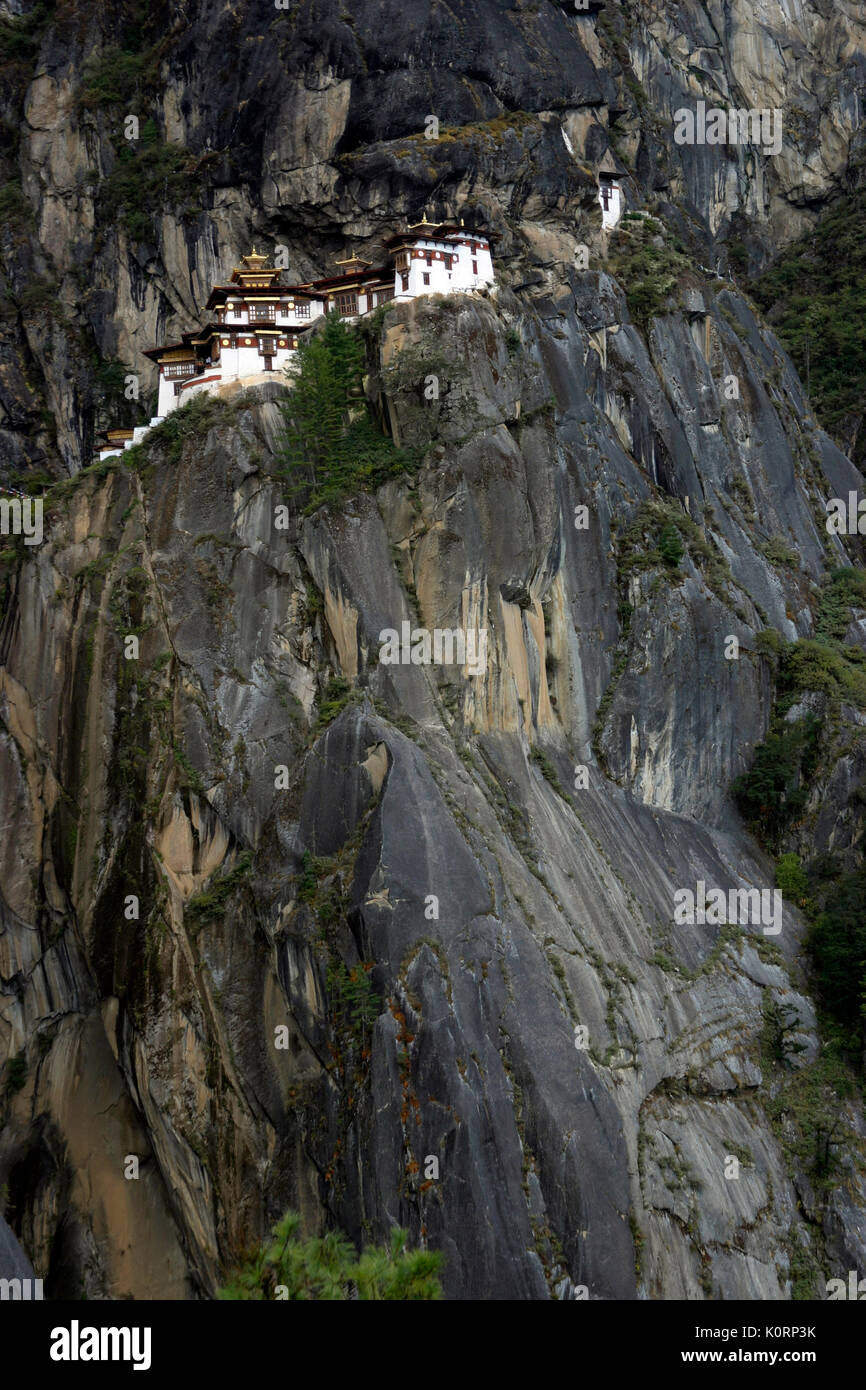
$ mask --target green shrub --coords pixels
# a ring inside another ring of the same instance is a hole
[[[740,241],[733,241],[728,244],[728,256],[729,262],[733,270],[737,273],[744,273],[748,267],[748,253],[744,244]]]
[[[52,17],[53,0],[38,0],[25,16],[0,16],[0,67],[23,71],[31,68],[37,56],[41,33]]]
[[[811,1180],[826,1190],[838,1185],[838,1151],[849,1147],[854,1137],[845,1121],[845,1101],[856,1098],[859,1092],[855,1075],[845,1059],[837,1036],[829,1038],[814,1062],[791,1069],[788,1060],[792,1051],[784,1034],[797,1025],[791,1011],[775,1003],[767,990],[765,998],[765,1057],[768,1067],[777,1064],[778,1068],[764,1100],[764,1106],[786,1158],[809,1173]]]
[[[24,221],[32,221],[32,210],[19,183],[15,181],[9,181],[0,186],[0,225],[17,225]]]
[[[22,1090],[26,1083],[27,1068],[26,1055],[24,1051],[9,1059],[6,1066],[5,1089],[7,1096],[11,1096]]]
[[[33,276],[20,293],[19,304],[26,317],[32,318],[44,315],[57,320],[62,316],[57,296],[58,288],[56,282],[51,276]]]
[[[738,475],[732,480],[730,492],[740,506],[748,520],[756,520],[756,515],[753,495],[747,480],[743,477]],[[733,314],[728,310],[728,313],[733,320]],[[727,307],[723,305],[723,311]]]
[[[761,552],[774,566],[793,568],[797,566],[799,559],[797,553],[789,548],[781,537],[775,536],[760,546]]]
[[[682,272],[690,267],[690,261],[676,246],[672,237],[662,223],[647,216],[639,221],[620,225],[612,238],[607,269],[623,284],[629,309],[636,324],[645,327],[651,318],[665,312]]]
[[[620,537],[617,546],[617,566],[623,576],[634,570],[648,570],[663,565],[672,571],[678,567],[683,554],[671,532],[676,531],[692,562],[701,569],[708,587],[722,602],[729,603],[728,585],[732,580],[730,567],[715,545],[704,533],[699,525],[687,514],[679,503],[671,499],[643,501]],[[662,555],[660,535],[665,535],[665,546],[669,560]],[[648,546],[649,536],[658,537],[654,545]]]
[[[718,302],[718,306],[723,317],[739,339],[744,342],[748,340],[749,335],[747,330],[727,303],[720,297]],[[753,511],[749,519],[754,520],[755,516]]]
[[[314,901],[317,892],[318,882],[315,858],[309,850],[304,850],[301,873],[298,882],[298,901],[310,904]]]
[[[629,652],[629,640],[634,609],[624,599],[618,605],[618,615],[620,622],[620,633],[617,651],[606,688],[598,705],[592,731],[592,747],[599,764],[607,774],[608,764],[607,757],[602,744],[602,737],[608,715],[620,681],[628,664]]]
[[[513,327],[509,327],[505,334],[505,343],[509,357],[515,356],[522,348],[522,340],[518,331]]]
[[[301,1217],[289,1211],[273,1229],[274,1240],[248,1257],[232,1274],[228,1283],[216,1295],[223,1300],[263,1301],[276,1298],[297,1301],[343,1301],[354,1297],[364,1301],[430,1301],[442,1299],[439,1275],[442,1256],[437,1252],[407,1249],[407,1233],[399,1229],[392,1230],[390,1247],[369,1247],[359,1257],[345,1237],[336,1232],[303,1241],[297,1236]]]
[[[866,189],[841,198],[814,228],[785,248],[775,263],[759,278],[750,283],[750,292],[762,309],[773,311],[773,329],[791,355],[799,374],[809,390],[819,422],[844,443],[846,417],[861,415],[866,385]],[[859,431],[853,460],[861,466],[866,453],[866,435]]]
[[[829,641],[842,641],[852,621],[852,607],[866,607],[866,570],[844,568],[833,570],[821,594],[815,620],[815,636]]]
[[[741,1166],[755,1168],[755,1162],[753,1152],[748,1147],[737,1144],[726,1138],[724,1141],[725,1150],[726,1154],[732,1154],[737,1158]]]
[[[354,692],[352,685],[346,678],[339,676],[333,678],[327,683],[320,706],[314,732],[317,736],[332,722],[353,698]]]
[[[228,421],[233,415],[232,407],[226,402],[205,393],[193,397],[178,407],[159,425],[149,432],[147,439],[148,452],[155,446],[164,448],[169,462],[176,463],[180,461],[185,443],[191,440],[198,440],[214,426]],[[133,463],[131,450],[125,452],[124,461],[130,467]]]
[[[804,692],[820,692],[836,699],[843,699],[866,709],[866,669],[863,665],[863,655],[858,649],[842,647],[822,641],[802,639],[786,647],[780,663],[779,690],[791,699]]]
[[[816,763],[821,721],[809,714],[806,718],[788,723],[777,717],[766,740],[757,748],[751,768],[736,778],[731,787],[732,795],[746,822],[761,839],[771,847],[776,846],[783,831],[803,813],[808,797],[808,783]]]
[[[78,104],[89,109],[129,103],[135,95],[149,60],[149,53],[125,52],[115,45],[106,49],[99,57],[92,59],[85,65],[83,82],[78,95]]]
[[[777,886],[781,891],[784,899],[803,907],[809,891],[809,882],[800,858],[796,853],[789,852],[781,855],[777,861],[775,877]]]
[[[756,646],[778,652],[776,705],[766,740],[757,748],[751,768],[732,783],[733,796],[753,832],[768,847],[778,852],[786,831],[801,819],[817,776],[826,777],[841,753],[838,742],[838,704],[845,700],[866,709],[866,657],[860,648],[843,643],[854,609],[866,605],[866,571],[845,568],[832,571],[822,591],[815,620],[816,638],[783,645],[772,629],[758,635]],[[803,865],[798,854],[789,850],[777,859],[776,882],[785,897],[800,907],[812,924],[808,943],[815,973],[816,988],[828,1021],[837,1026],[840,1046],[858,1063],[862,1056],[866,990],[866,869],[846,873],[844,856],[822,852]],[[825,696],[823,713],[789,721],[783,716],[804,693],[818,692]],[[826,1175],[831,1146],[825,1134],[814,1164]],[[850,798],[851,813],[862,820],[862,801],[857,788]],[[830,734],[823,738],[825,720]]]
[[[77,105],[86,109],[99,109],[123,106],[127,112],[143,111],[154,108],[152,96],[160,85],[160,66],[174,40],[172,36],[162,32],[159,16],[144,12],[140,21],[126,22],[120,34],[120,42],[106,47],[102,53],[86,61],[82,80],[76,95]],[[150,43],[142,31],[146,28],[149,32]],[[140,136],[144,139],[144,127]]]
[[[200,182],[196,177],[197,163],[190,151],[180,145],[141,141],[136,144],[124,142],[119,146],[114,166],[99,188],[99,216],[106,225],[112,225],[119,217],[133,241],[145,241],[154,237],[153,218],[160,210],[167,207],[184,210],[195,208],[199,200]]]
[[[126,364],[116,359],[97,361],[93,369],[93,378],[96,400],[97,419],[114,425],[125,423],[134,424],[140,419],[141,407],[139,401],[126,399],[126,379],[131,370]]]
[[[228,900],[248,879],[251,873],[251,854],[247,851],[241,855],[232,869],[221,877],[211,881],[209,887],[188,900],[184,910],[184,923],[193,934],[206,923],[222,913]]]
[[[776,629],[767,628],[757,632],[755,642],[756,650],[763,655],[777,659],[780,655],[785,645],[782,636]]]

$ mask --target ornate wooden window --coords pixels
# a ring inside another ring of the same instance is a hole
[[[180,378],[195,375],[195,364],[190,361],[172,362],[163,364],[163,373],[166,378]]]
[[[357,314],[358,310],[358,298],[356,293],[352,292],[343,292],[336,295],[337,311],[342,316],[352,316]]]
[[[252,304],[250,307],[250,321],[274,320],[275,315],[275,306],[271,304]]]
[[[309,302],[296,302],[294,306],[294,316],[302,318],[309,318],[311,311]]]

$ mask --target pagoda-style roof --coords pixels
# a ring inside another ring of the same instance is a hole
[[[345,259],[336,258],[335,262],[338,266],[350,268],[345,273],[371,266],[371,262],[357,255],[353,255]]]
[[[427,217],[425,209],[421,221],[415,224],[407,224],[407,230],[411,232],[419,231],[423,234],[431,233],[450,224],[443,222],[430,222]]]
[[[413,243],[422,239],[445,242],[456,239],[484,239],[489,243],[496,238],[486,230],[466,227],[461,219],[459,224],[447,221],[437,222],[427,221],[426,212],[419,223],[409,224],[406,231],[396,233],[385,239],[383,243],[388,250],[392,251],[407,243]]]
[[[210,321],[198,328],[181,335],[184,341],[192,346],[207,344],[215,335],[226,332],[226,325]]]
[[[229,297],[244,299],[248,296],[252,300],[260,294],[265,297],[279,295],[279,297],[291,296],[306,299],[317,299],[322,297],[307,286],[285,286],[281,284],[259,285],[242,285],[233,283],[226,285],[217,285],[213,287],[205,306],[206,310],[212,310],[224,304]]]
[[[213,337],[226,331],[226,326],[210,321],[203,325],[182,333],[180,341],[144,350],[144,354],[156,363],[167,361],[183,361],[198,356],[197,349],[208,344]]]
[[[165,360],[180,360],[195,356],[195,351],[187,340],[194,335],[195,329],[192,334],[183,334],[183,341],[166,344],[149,349],[143,350],[143,355],[147,356],[156,363]]]
[[[241,258],[241,265],[234,268],[230,281],[237,287],[248,288],[257,287],[270,288],[280,278],[282,271],[268,264],[268,257],[256,253],[254,247],[252,252]]]
[[[358,288],[363,284],[375,285],[381,282],[393,283],[393,268],[389,266],[380,266],[354,271],[336,276],[328,277],[313,282],[317,290],[325,292],[337,289],[343,286],[350,289]]]
[[[396,233],[384,239],[383,244],[387,249],[397,248],[405,243],[414,243],[420,240],[443,241],[448,240],[453,234],[459,230],[454,224],[446,223],[428,224],[417,224],[415,228],[410,228],[403,232]]]
[[[104,439],[109,443],[113,443],[122,442],[133,437],[133,427],[112,427],[98,432],[98,436]]]

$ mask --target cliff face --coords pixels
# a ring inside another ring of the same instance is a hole
[[[140,350],[195,321],[212,284],[254,237],[287,246],[291,279],[326,273],[348,242],[365,255],[394,223],[431,205],[484,213],[500,236],[501,273],[525,279],[526,268],[570,259],[570,238],[586,242],[587,176],[612,142],[632,206],[657,200],[705,264],[714,265],[730,244],[752,269],[816,218],[825,202],[859,183],[864,141],[860,117],[866,26],[857,0],[788,5],[736,3],[620,4],[580,11],[544,0],[508,5],[492,0],[464,5],[296,3],[282,10],[264,1],[238,8],[215,4],[135,8],[44,0],[33,9],[21,5],[0,33],[0,88],[9,147],[0,164],[3,258],[0,400],[5,467],[76,468],[90,459],[93,430],[124,410],[123,372],[142,373],[142,392],[154,384]],[[743,146],[678,145],[672,140],[673,112],[700,99],[710,107],[779,108],[785,117],[781,153],[768,158]],[[436,142],[422,138],[431,113],[446,135]],[[129,114],[139,120],[139,140],[125,138]]]
[[[24,110],[16,168],[3,170],[29,210],[4,226],[3,450],[10,477],[29,463],[74,475],[47,494],[45,543],[8,558],[0,650],[0,1053],[7,1061],[0,1157],[9,1220],[51,1295],[211,1295],[223,1269],[289,1205],[313,1228],[331,1218],[357,1239],[381,1239],[394,1221],[443,1252],[450,1297],[631,1297],[820,1298],[826,1278],[866,1263],[862,1108],[843,1095],[818,1035],[803,954],[804,921],[787,901],[781,931],[675,924],[674,892],[697,885],[773,887],[773,870],[735,814],[728,790],[766,734],[773,706],[776,646],[812,636],[819,583],[847,550],[824,530],[823,500],[863,486],[860,475],[816,424],[788,359],[732,281],[712,272],[736,239],[756,266],[858,176],[857,94],[866,48],[858,6],[805,4],[783,19],[778,7],[628,4],[577,15],[544,1],[522,5],[197,8],[135,36],[124,13],[60,7],[28,21],[28,47],[4,68],[6,120]],[[136,370],[140,348],[194,322],[210,287],[251,240],[288,245],[292,280],[323,274],[347,244],[368,256],[391,226],[426,206],[483,215],[497,234],[495,293],[391,306],[370,341],[366,394],[396,440],[424,451],[418,472],[305,517],[277,475],[282,386],[190,408],[109,466],[83,473],[108,361]],[[860,711],[838,699],[808,826],[816,849],[857,849],[849,802],[864,763]],[[701,95],[711,104],[784,107],[784,156],[672,143],[671,112]],[[380,663],[380,631],[402,624],[488,630],[487,671]],[[593,173],[612,136],[630,207],[655,209],[662,221],[632,228],[633,252],[602,235]],[[846,1150],[826,1172],[811,1149],[834,1110]],[[153,121],[156,139],[123,158],[122,117]],[[680,536],[681,563],[666,564],[657,547],[665,526]],[[104,53],[120,41],[139,56],[125,67]],[[440,139],[423,139],[426,114],[439,116]]]

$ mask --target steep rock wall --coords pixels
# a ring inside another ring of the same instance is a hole
[[[148,1296],[156,1279],[175,1296],[213,1292],[223,1268],[289,1204],[314,1228],[328,1215],[357,1237],[382,1238],[394,1220],[444,1252],[450,1296],[544,1298],[586,1283],[593,1297],[789,1297],[795,1278],[817,1290],[830,1264],[863,1259],[858,1110],[844,1107],[852,1155],[844,1189],[817,1194],[803,1153],[765,1109],[787,1078],[765,1046],[769,1003],[796,1014],[802,1076],[820,1064],[814,1012],[800,972],[801,922],[787,905],[782,933],[673,925],[674,889],[693,883],[771,886],[772,870],[743,833],[724,791],[766,729],[773,681],[755,644],[759,603],[791,636],[810,631],[809,579],[824,563],[815,503],[829,485],[809,460],[833,448],[799,413],[799,387],[774,342],[735,300],[748,337],[733,336],[708,287],[710,359],[701,365],[684,314],[660,320],[647,345],[627,322],[596,322],[617,288],[599,281],[592,320],[582,279],[522,304],[509,293],[391,307],[372,361],[367,387],[406,441],[418,434],[429,353],[439,354],[441,378],[429,460],[416,476],[278,528],[285,485],[274,475],[279,386],[200,408],[194,431],[157,430],[146,447],[53,493],[47,542],[15,572],[3,623],[3,824],[30,827],[4,839],[4,1048],[26,1059],[26,1082],[7,1102],[0,1154],[30,1253],[53,1290]],[[487,673],[378,662],[380,631],[404,622],[453,627],[471,610],[490,632]],[[725,418],[714,374],[734,351],[749,390],[739,432],[773,441],[754,464],[732,427],[707,451],[695,416]],[[687,555],[675,576],[626,564],[659,521],[641,507],[688,506]],[[731,474],[743,473],[776,510],[751,523],[729,502]],[[97,1165],[79,1145],[81,1118],[110,1083]],[[760,547],[778,525],[802,547],[802,570],[777,569]],[[659,434],[626,453],[621,433],[641,405]],[[361,967],[370,987],[369,1011],[352,1012],[345,972]],[[741,1186],[722,1177],[732,1144],[752,1156]],[[350,680],[349,700],[325,710],[331,676]],[[139,1153],[145,1182],[123,1182],[121,1161]],[[732,632],[743,642],[739,661],[725,661],[721,641]],[[588,765],[589,787],[572,790],[574,764]],[[139,660],[123,656],[128,633],[140,636]],[[652,472],[665,440],[665,491]],[[576,529],[575,508],[587,502],[593,524]],[[762,358],[776,365],[775,381],[761,385]],[[39,1148],[40,1183],[23,1183]],[[588,1028],[588,1049],[575,1048],[575,1026]]]

